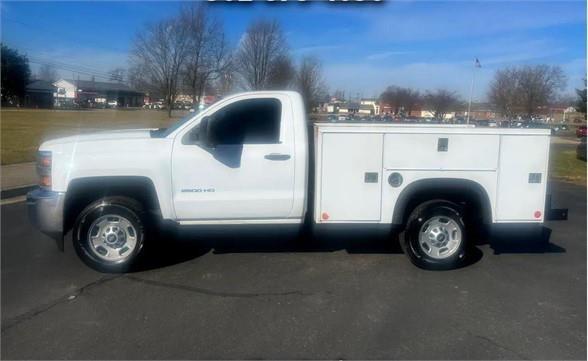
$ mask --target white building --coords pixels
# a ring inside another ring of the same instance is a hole
[[[115,104],[120,107],[137,107],[143,105],[144,97],[143,93],[132,89],[126,85],[119,83],[103,82],[92,80],[77,80],[61,79],[53,83],[56,89],[54,96],[55,106],[71,106],[73,105],[85,107],[94,107],[107,104]]]
[[[60,105],[69,105],[73,104],[76,97],[76,92],[77,88],[73,82],[63,79],[61,79],[52,84],[56,87],[56,91],[54,94],[55,105],[59,106]]]
[[[380,106],[377,100],[378,99],[361,99],[360,102],[360,107],[359,112],[364,114],[379,115],[380,113]]]
[[[433,118],[435,117],[434,112],[435,111],[429,110],[421,110],[420,115],[420,117],[425,118]],[[449,120],[455,118],[456,114],[455,112],[449,112],[444,115],[444,119]]]

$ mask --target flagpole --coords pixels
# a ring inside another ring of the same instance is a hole
[[[474,60],[472,76],[472,80],[471,82],[469,98],[468,107],[466,124],[470,125],[469,124],[471,111],[471,106],[473,93],[475,78],[476,62],[477,60],[478,59]]]

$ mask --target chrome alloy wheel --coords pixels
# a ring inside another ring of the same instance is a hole
[[[461,229],[457,222],[451,218],[443,216],[436,216],[429,219],[421,226],[419,234],[419,244],[424,253],[432,258],[437,259],[443,259],[449,257],[454,254],[461,244],[463,238]]]
[[[95,220],[89,228],[88,233],[89,247],[95,255],[104,260],[112,262],[118,262],[122,261],[132,254],[137,244],[137,233],[135,228],[129,220],[119,215],[110,214],[102,216]]]

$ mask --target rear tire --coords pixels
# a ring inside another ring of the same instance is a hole
[[[402,248],[413,264],[424,269],[437,270],[457,269],[465,263],[467,247],[466,240],[466,228],[458,205],[449,201],[439,200],[424,202],[415,208],[410,214],[404,230],[400,235],[400,241]]]
[[[80,214],[75,224],[72,234],[74,249],[83,262],[92,268],[100,272],[111,273],[129,272],[137,262],[143,250],[145,234],[145,213],[141,204],[135,200],[127,197],[112,196],[100,199],[87,206]]]

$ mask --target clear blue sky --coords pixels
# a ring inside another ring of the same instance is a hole
[[[231,43],[235,46],[249,23],[258,18],[276,19],[282,24],[292,53],[297,60],[304,54],[313,54],[322,59],[325,78],[330,90],[339,89],[366,97],[378,95],[387,85],[409,86],[423,90],[444,87],[459,92],[464,98],[468,95],[472,72],[473,57],[478,57],[482,65],[477,74],[475,99],[484,100],[488,84],[495,70],[505,66],[543,63],[560,65],[569,77],[567,93],[582,86],[586,71],[586,1],[578,1],[447,2],[403,1],[384,1],[380,4],[284,3],[271,4],[209,3],[211,10],[223,20]],[[127,67],[129,50],[133,37],[148,22],[153,22],[176,14],[182,3],[164,2],[1,2],[0,6],[2,19],[2,42],[26,53],[33,58],[73,64],[104,73],[115,67]],[[60,70],[62,77],[72,77],[72,71]]]

